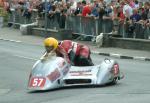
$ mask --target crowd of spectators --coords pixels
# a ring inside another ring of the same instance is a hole
[[[81,16],[95,19],[106,20],[112,20],[113,22],[113,32],[117,32],[118,30],[118,25],[122,24],[125,25],[126,29],[126,31],[132,38],[136,26],[134,25],[139,24],[146,28],[150,28],[150,1],[148,0],[85,0],[81,1],[75,0],[68,0],[64,1],[56,0],[46,0],[47,1],[45,4],[45,0],[12,0],[13,1],[6,0],[2,0],[4,3],[4,8],[9,12],[11,12],[11,10],[16,10],[21,12],[23,17],[24,16],[25,16],[29,18],[31,17],[32,11],[37,10],[38,12],[38,17],[41,17],[45,14],[43,13],[47,13],[47,17],[50,19],[57,18],[58,22],[61,22],[60,28],[64,28],[65,24],[65,22],[64,22],[68,15],[69,16],[71,15],[76,16]]]

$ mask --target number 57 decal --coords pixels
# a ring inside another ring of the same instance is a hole
[[[46,79],[42,77],[36,77],[32,78],[30,83],[30,87],[43,87],[46,81]]]

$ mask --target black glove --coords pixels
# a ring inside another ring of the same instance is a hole
[[[75,53],[71,50],[69,54],[69,60],[70,58],[71,65],[74,65],[75,55]]]

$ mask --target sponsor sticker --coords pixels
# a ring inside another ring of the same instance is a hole
[[[84,70],[74,71],[70,71],[70,73],[79,73],[83,72],[86,73],[91,72],[90,68],[89,70]]]
[[[72,75],[70,76],[91,76],[92,74],[91,75],[91,70],[82,70],[80,71],[72,71],[68,72]]]
[[[52,72],[50,73],[52,74],[47,75],[48,79],[52,82],[53,82],[61,76],[60,72],[59,72],[58,68],[56,69]]]

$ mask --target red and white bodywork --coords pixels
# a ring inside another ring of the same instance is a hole
[[[62,87],[66,86],[79,85],[104,85],[110,83],[116,83],[117,80],[120,80],[121,77],[120,74],[119,66],[117,62],[113,60],[107,59],[103,60],[100,65],[82,67],[70,66],[65,59],[61,57],[51,56],[45,60],[38,60],[34,65],[31,71],[29,78],[28,85],[28,89],[31,90],[48,90]]]

